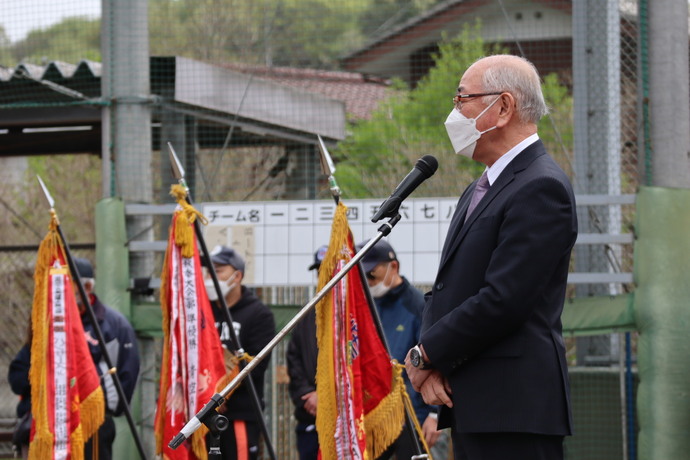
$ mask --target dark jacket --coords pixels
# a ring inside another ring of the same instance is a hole
[[[30,359],[30,344],[25,344],[19,351],[10,364],[8,374],[8,379],[11,388],[14,393],[20,396],[20,400],[16,408],[16,415],[20,419],[23,415],[31,410],[31,390],[29,381]]]
[[[117,369],[117,375],[128,403],[130,402],[135,388],[140,368],[140,363],[135,332],[128,320],[118,311],[104,305],[97,296],[92,295],[92,307],[102,333],[111,361]],[[107,372],[108,368],[97,340],[95,332],[88,315],[84,314],[81,318],[90,352],[99,374],[107,405],[107,411],[114,415],[121,415],[124,411],[124,405],[117,393],[113,379]]]
[[[316,309],[312,308],[293,329],[287,352],[287,364],[290,381],[288,389],[290,396],[295,407],[295,418],[300,422],[310,425],[315,423],[315,418],[304,409],[304,402],[301,396],[316,390],[315,376],[317,365],[317,352],[315,314]]]
[[[270,309],[259,300],[253,292],[244,286],[240,286],[242,294],[239,302],[229,309],[239,341],[245,352],[252,356],[259,353],[275,335],[275,323],[273,314]],[[259,421],[246,381],[243,382],[234,392],[223,406],[225,408],[224,415],[233,420],[244,420]],[[237,350],[237,345],[232,343],[228,325],[216,302],[213,302],[215,322],[224,347],[230,350]],[[265,358],[250,374],[259,397],[263,407],[263,398],[264,374],[270,362],[270,353]]]
[[[462,196],[450,225],[436,278],[425,304],[421,342],[432,364],[447,377],[452,388],[453,408],[443,407],[439,421],[441,426],[450,425],[452,416],[456,432],[526,432],[556,435],[569,435],[572,429],[567,368],[560,316],[563,308],[571,250],[578,234],[574,194],[567,176],[546,152],[541,141],[537,141],[518,154],[502,172],[467,221],[463,223],[474,185],[470,186]]]

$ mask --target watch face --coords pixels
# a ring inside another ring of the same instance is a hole
[[[411,364],[415,367],[420,367],[421,363],[421,355],[418,349],[417,348],[413,348],[410,353],[410,358]]]

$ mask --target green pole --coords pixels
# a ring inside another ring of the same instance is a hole
[[[637,352],[640,381],[637,397],[637,408],[640,431],[638,437],[638,460],[675,459],[690,459],[690,437],[687,432],[690,425],[690,341],[687,336],[690,329],[690,278],[687,271],[690,263],[690,190],[653,187],[643,187],[638,195],[637,206],[634,275],[637,286],[635,292],[635,308],[636,322],[640,333]]]

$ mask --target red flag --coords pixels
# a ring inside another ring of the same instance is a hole
[[[84,332],[75,298],[72,280],[66,262],[65,253],[57,232],[57,218],[53,211],[49,232],[40,245],[34,274],[35,286],[32,314],[32,329],[30,381],[33,419],[31,440],[29,450],[29,459],[66,459],[83,460],[84,443],[96,432],[104,420],[105,410],[104,397],[97,372],[84,337]]]
[[[172,190],[180,205],[174,214],[169,233],[169,241],[162,274],[161,297],[164,339],[163,359],[161,368],[160,387],[155,427],[158,454],[162,454],[164,459],[207,459],[205,436],[208,430],[203,426],[192,435],[190,444],[189,439],[174,451],[167,444],[210,399],[215,393],[216,384],[225,374],[222,346],[215,325],[210,303],[206,294],[193,222],[200,214],[190,205],[184,201],[184,191],[175,185]]]
[[[403,394],[404,388],[400,372],[391,361],[376,328],[362,283],[359,271],[355,268],[349,272],[341,280],[317,306],[317,338],[319,349],[317,364],[317,395],[319,403],[316,422],[320,448],[322,458],[372,459],[377,457],[396,440],[402,429],[404,418]],[[319,290],[335,276],[354,255],[354,244],[346,216],[346,208],[341,202],[336,209],[328,251],[319,269]]]

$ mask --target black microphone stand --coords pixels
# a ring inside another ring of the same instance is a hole
[[[200,427],[202,423],[208,425],[208,419],[223,402],[225,396],[231,393],[251,372],[294,328],[309,312],[352,268],[356,266],[363,284],[368,286],[364,277],[364,272],[359,262],[371,249],[379,241],[385,236],[389,235],[395,225],[402,219],[398,210],[403,198],[397,201],[397,206],[393,206],[389,203],[385,217],[390,217],[389,221],[380,226],[376,235],[367,242],[353,257],[282,329],[240,372],[221,392],[213,395],[209,401],[182,429],[169,443],[169,447],[176,449]],[[322,167],[329,180],[330,187],[334,200],[338,205],[340,192],[333,176],[335,169],[321,137],[318,135]],[[389,357],[390,353],[380,320],[368,288],[365,292],[370,310],[375,321],[378,334],[383,342]],[[413,459],[423,459],[428,457],[423,453],[412,424],[412,415],[406,409],[406,427],[418,453]],[[380,216],[373,221],[382,220]]]
[[[357,266],[362,277],[362,271],[358,264],[362,258],[380,239],[389,234],[392,229],[402,218],[398,213],[388,221],[380,226],[376,235],[358,252],[353,257],[294,317],[281,330],[239,373],[229,384],[211,398],[209,402],[195,415],[169,443],[169,447],[175,449],[198,429],[211,412],[222,404],[224,397],[232,392],[251,372],[292,330],[297,324],[330,291],[353,267]]]

